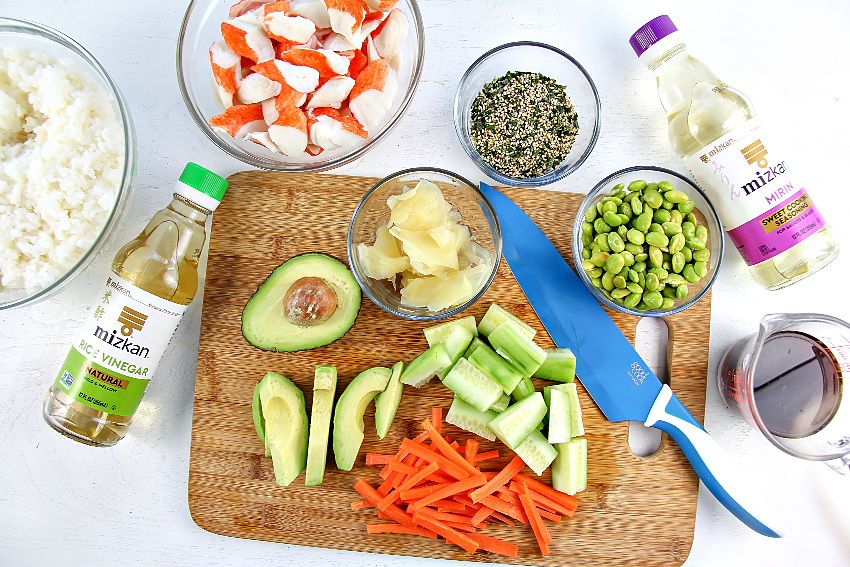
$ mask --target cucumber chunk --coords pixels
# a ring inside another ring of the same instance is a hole
[[[548,437],[547,439],[549,443],[564,443],[570,440],[572,436],[571,431],[570,400],[567,393],[558,389],[553,389],[548,391],[549,395],[548,405],[549,409],[548,416]]]
[[[470,344],[464,353],[463,357],[467,358],[478,348],[483,345],[486,346],[488,345],[479,337],[477,336],[472,339]]]
[[[337,371],[335,367],[329,366],[318,366],[315,371],[313,390],[313,400],[311,413],[305,479],[305,486],[314,486],[322,483],[326,466],[327,452],[330,431],[330,427],[337,381]]]
[[[505,320],[489,334],[488,339],[495,350],[506,357],[524,376],[529,377],[535,373],[546,359],[546,354],[543,349],[522,333],[521,328],[511,320]]]
[[[557,390],[564,392],[569,397],[569,414],[571,437],[577,437],[585,434],[582,417],[582,412],[575,382],[574,383],[559,384],[544,387],[544,399],[548,399],[552,391]]]
[[[451,365],[437,374],[438,378],[443,379],[451,368],[464,353],[477,333],[474,316],[469,316],[432,326],[424,329],[424,334],[430,348],[440,343],[444,346],[451,360]]]
[[[490,429],[494,432],[497,437],[511,449],[515,450],[540,424],[546,414],[547,409],[543,395],[539,392],[535,392],[522,400],[511,405],[503,412],[497,415],[489,424]]]
[[[552,463],[552,487],[571,496],[587,488],[587,438],[574,438],[568,442],[555,445],[557,456]]]
[[[568,383],[574,381],[576,364],[576,358],[570,349],[553,348],[551,349],[544,349],[546,356],[545,360],[533,375],[535,377],[548,380]]]
[[[483,344],[468,356],[468,360],[475,366],[501,384],[505,393],[510,394],[524,377],[522,372],[515,367],[509,362],[486,345]]]
[[[342,470],[351,470],[365,436],[365,427],[363,416],[366,408],[376,395],[385,389],[393,372],[388,368],[376,367],[365,370],[355,377],[342,393],[337,402],[333,422],[333,448],[335,460],[338,468]]]
[[[558,453],[557,449],[547,442],[544,436],[538,431],[534,431],[515,449],[515,453],[539,476],[557,459]]]
[[[510,395],[504,394],[489,408],[497,413],[501,413],[509,406],[511,399]]]
[[[514,400],[518,402],[527,397],[531,395],[535,392],[535,388],[532,381],[529,377],[524,377],[512,392],[511,395]]]
[[[449,409],[444,418],[446,422],[491,441],[495,441],[496,437],[488,425],[492,419],[496,417],[497,413],[495,411],[489,410],[482,412],[466,402],[461,398],[456,395]]]
[[[395,416],[401,400],[403,391],[403,385],[400,380],[404,364],[400,361],[395,364],[392,368],[392,373],[389,381],[385,389],[375,397],[375,420],[376,430],[379,438],[382,439],[386,436]]]
[[[487,336],[502,323],[507,320],[513,321],[520,328],[522,332],[529,340],[533,339],[537,331],[529,325],[516,316],[494,302],[490,306],[478,325],[478,333],[482,335]]]
[[[427,383],[434,377],[453,364],[452,360],[443,344],[436,344],[425,351],[408,363],[401,376],[401,383],[418,388]]]
[[[487,410],[500,399],[504,391],[500,384],[474,366],[466,358],[460,358],[443,380],[443,384],[458,396],[482,412]]]

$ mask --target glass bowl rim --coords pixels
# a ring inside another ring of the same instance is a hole
[[[135,128],[128,105],[120,90],[105,69],[89,51],[73,38],[53,28],[33,21],[4,17],[0,17],[0,33],[8,32],[42,38],[58,45],[72,52],[86,63],[105,84],[119,110],[118,118],[121,123],[124,136],[124,157],[121,183],[110,213],[91,246],[70,268],[53,283],[27,296],[0,303],[0,311],[34,304],[50,297],[55,294],[89,265],[99,253],[111,234],[122,213],[124,206],[131,196],[138,151],[137,150]]]
[[[184,46],[186,42],[186,34],[190,18],[197,7],[202,4],[208,4],[211,0],[191,0],[182,19],[176,46],[176,67],[178,87],[185,105],[192,119],[202,132],[220,149],[230,156],[254,167],[272,171],[301,173],[326,171],[349,163],[357,159],[372,149],[392,131],[401,119],[408,108],[418,87],[424,67],[425,47],[423,19],[416,0],[406,0],[411,7],[412,17],[417,36],[416,56],[410,83],[407,89],[397,112],[378,133],[368,139],[361,145],[335,158],[321,161],[298,163],[277,162],[264,158],[253,156],[243,151],[238,151],[221,140],[210,128],[188,91],[186,73],[184,73]]]
[[[594,186],[587,194],[580,205],[576,215],[573,228],[572,249],[577,272],[581,280],[595,298],[603,304],[623,313],[639,317],[664,317],[676,314],[695,304],[707,293],[718,277],[725,252],[725,232],[716,209],[704,191],[693,181],[679,173],[664,167],[649,165],[645,166],[633,166],[622,169],[608,175]],[[698,193],[705,202],[710,213],[710,217],[700,208],[706,218],[712,218],[719,234],[719,247],[715,268],[710,277],[695,296],[688,301],[669,310],[654,310],[638,311],[612,301],[597,291],[582,268],[576,253],[580,251],[580,245],[581,223],[583,219],[582,213],[593,198],[609,183],[615,179],[638,171],[650,171],[674,177],[686,183]]]
[[[578,169],[587,159],[595,147],[599,137],[601,128],[601,100],[596,85],[585,68],[573,56],[558,48],[545,43],[527,40],[506,43],[492,48],[476,59],[467,69],[461,78],[456,89],[453,112],[455,129],[463,149],[476,165],[487,175],[493,179],[508,186],[521,187],[536,187],[550,184],[563,179]],[[531,178],[516,178],[504,175],[496,170],[480,156],[467,136],[459,121],[462,113],[460,93],[463,87],[478,68],[490,57],[514,47],[528,47],[541,48],[555,53],[566,59],[584,76],[593,94],[595,114],[596,118],[588,146],[576,162],[570,166],[557,168],[540,176]]]
[[[404,169],[388,175],[376,182],[361,198],[352,214],[347,233],[346,244],[349,267],[361,289],[374,304],[391,314],[407,320],[416,321],[432,321],[449,318],[471,306],[485,294],[496,277],[501,260],[502,250],[501,227],[494,207],[480,189],[463,176],[451,171],[436,167],[414,167]],[[485,215],[490,226],[495,249],[493,253],[494,266],[487,280],[478,292],[466,302],[462,304],[444,311],[435,313],[426,313],[424,308],[412,308],[422,310],[422,314],[406,313],[399,311],[377,298],[372,292],[370,288],[363,280],[359,272],[360,262],[354,258],[352,237],[354,222],[369,197],[378,189],[390,181],[410,174],[426,172],[435,173],[456,179],[471,189],[478,198],[478,201],[486,206]]]

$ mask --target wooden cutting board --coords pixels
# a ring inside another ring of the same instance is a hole
[[[384,440],[377,439],[370,408],[366,416],[366,438],[353,471],[337,471],[331,453],[322,485],[306,488],[303,473],[287,488],[275,484],[271,459],[266,456],[252,424],[251,400],[255,383],[268,371],[282,373],[303,390],[309,411],[312,403],[312,382],[316,365],[335,365],[339,374],[338,394],[361,370],[410,360],[428,347],[422,331],[428,324],[395,319],[365,298],[355,325],[342,339],[319,349],[289,354],[264,352],[251,347],[240,334],[241,311],[248,299],[277,265],[302,252],[323,252],[345,260],[347,226],[357,202],[376,179],[323,174],[283,174],[268,172],[243,172],[231,176],[229,189],[212,222],[202,316],[193,415],[188,494],[191,516],[201,528],[217,534],[292,544],[377,553],[497,563],[564,566],[680,566],[692,546],[698,487],[697,477],[674,442],[666,438],[652,457],[638,457],[627,447],[628,423],[610,423],[579,384],[588,444],[588,489],[578,495],[579,505],[574,518],[548,524],[552,534],[551,555],[542,557],[529,526],[491,526],[485,533],[514,542],[520,549],[518,558],[510,559],[479,551],[473,555],[440,541],[405,535],[366,535],[366,524],[377,522],[375,510],[351,510],[350,504],[361,497],[351,488],[359,477],[377,485],[379,468],[365,465],[364,452],[395,453],[403,436],[416,436],[433,406],[449,407],[453,395],[437,381],[419,389],[407,387],[390,432]],[[666,319],[669,330],[670,385],[700,422],[704,414],[711,295],[706,295],[695,307]],[[571,226],[583,195],[531,189],[505,189],[570,261]],[[554,346],[503,259],[496,278],[483,298],[462,314],[480,318],[495,301],[539,329],[536,341],[544,348]],[[621,330],[633,341],[638,319],[609,311]],[[503,457],[496,465],[507,463],[512,454],[502,445],[481,439],[481,451],[499,448]],[[471,435],[447,425],[446,433],[462,440]],[[548,470],[541,479],[550,482]]]

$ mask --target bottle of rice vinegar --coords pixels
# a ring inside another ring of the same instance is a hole
[[[748,99],[741,93],[722,82],[706,65],[689,55],[677,29],[668,16],[659,16],[637,30],[629,40],[638,58],[656,74],[660,102],[667,113],[669,138],[672,146],[714,205],[727,232],[758,283],[769,290],[779,289],[797,282],[825,266],[837,256],[839,247],[836,237],[812,201],[804,178],[786,158],[786,152],[763,126]]]
[[[227,187],[227,180],[193,163],[188,163],[177,182],[171,203],[154,215],[140,235],[120,249],[114,258],[109,273],[66,358],[44,400],[43,415],[49,425],[68,437],[92,446],[112,446],[125,436],[148,384],[183,314],[197,291],[198,279],[197,267],[206,237],[205,221],[218,205]]]

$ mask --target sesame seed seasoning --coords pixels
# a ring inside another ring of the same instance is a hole
[[[557,168],[569,154],[578,132],[577,115],[564,86],[558,85],[556,81],[539,73],[525,72],[509,72],[485,85],[473,101],[471,111],[471,136],[476,149],[483,159],[499,172],[507,176],[522,179],[540,176]]]

